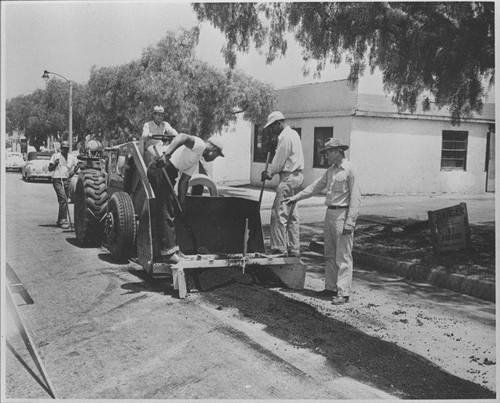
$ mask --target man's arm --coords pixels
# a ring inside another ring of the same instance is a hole
[[[361,193],[355,169],[351,168],[348,175],[349,182],[350,196],[349,206],[343,232],[345,234],[350,233],[354,230],[356,221],[359,214],[360,207],[361,203]]]
[[[48,169],[50,172],[53,172],[59,163],[59,158],[55,158],[58,157],[55,152],[51,157],[49,164]]]
[[[192,136],[184,133],[181,133],[176,136],[167,147],[166,152],[167,157],[170,157],[179,147],[183,145],[191,149],[194,147],[195,141],[195,137]]]
[[[168,135],[173,136],[177,136],[179,134],[168,122],[164,122],[165,124],[165,133]]]
[[[280,136],[278,142],[277,146],[276,153],[269,167],[268,172],[271,178],[282,170],[288,157],[289,157],[291,150],[291,143],[290,139],[284,136]]]

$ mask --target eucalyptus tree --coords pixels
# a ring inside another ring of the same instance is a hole
[[[267,46],[266,61],[271,64],[277,57],[285,56],[288,47],[287,34],[291,32],[301,48],[304,61],[304,73],[308,74],[312,66],[317,76],[331,63],[336,67],[345,61],[350,66],[349,79],[355,83],[368,67],[371,73],[378,67],[382,72],[384,89],[393,94],[393,100],[401,110],[415,111],[418,100],[422,98],[424,109],[429,109],[431,99],[440,108],[448,105],[454,123],[474,112],[481,112],[487,88],[494,84],[494,2],[312,2],[232,3],[194,3],[193,8],[200,22],[208,21],[225,34],[226,42],[223,51],[227,64],[232,68],[237,64],[237,52],[248,52],[253,43],[258,50]]]

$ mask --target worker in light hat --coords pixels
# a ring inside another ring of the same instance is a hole
[[[325,153],[329,166],[322,176],[295,196],[285,199],[284,204],[293,205],[298,201],[308,198],[326,190],[325,204],[327,207],[324,225],[325,286],[325,290],[318,293],[321,297],[331,298],[333,304],[344,304],[348,302],[351,295],[353,270],[352,253],[355,223],[358,216],[361,202],[361,195],[357,175],[353,166],[345,157],[345,152],[349,147],[339,139],[333,138],[326,142],[320,152]]]
[[[148,176],[158,201],[156,215],[159,219],[155,221],[158,232],[161,237],[161,255],[164,262],[172,264],[178,263],[185,258],[177,245],[174,222],[176,213],[174,199],[171,193],[171,189],[161,169],[165,167],[172,186],[174,186],[180,173],[177,193],[181,206],[185,203],[190,178],[196,171],[201,159],[208,163],[220,156],[224,158],[222,141],[217,137],[211,137],[205,141],[196,136],[180,133],[167,145],[154,145],[155,150],[161,157],[151,162],[148,168]]]
[[[300,256],[299,221],[298,209],[296,205],[287,206],[282,203],[283,199],[293,196],[303,181],[304,160],[301,140],[297,132],[285,124],[285,117],[279,110],[270,114],[264,128],[264,135],[278,135],[278,139],[276,151],[268,170],[262,172],[261,181],[272,179],[277,173],[279,177],[279,183],[276,189],[276,193],[271,212],[270,231],[271,255]]]
[[[142,138],[144,142],[144,149],[147,150],[153,145],[162,144],[162,141],[157,139],[152,139],[151,136],[156,135],[164,135],[177,136],[178,133],[168,122],[164,121],[165,111],[162,106],[156,105],[153,109],[153,120],[146,122],[143,127]],[[147,165],[153,159],[151,151],[144,155]]]
[[[58,217],[56,223],[57,227],[68,230],[69,226],[67,219],[68,210],[67,203],[69,196],[69,179],[74,175],[78,162],[76,157],[68,151],[70,147],[68,141],[62,141],[60,151],[52,154],[49,163],[48,170],[53,173],[52,183],[56,194],[59,206]]]

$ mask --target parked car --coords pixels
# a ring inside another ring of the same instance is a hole
[[[21,171],[23,180],[27,181],[31,181],[37,179],[45,179],[51,181],[52,179],[52,172],[49,172],[48,168],[52,152],[28,152],[27,160],[23,167]]]
[[[16,152],[7,152],[6,155],[6,171],[21,171],[22,167],[23,166],[25,162],[22,153]]]

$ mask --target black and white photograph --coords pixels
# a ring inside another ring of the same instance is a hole
[[[496,188],[495,1],[340,2],[186,2],[166,0],[40,1],[1,1],[0,218],[1,305],[0,402],[68,400],[189,401],[496,400]]]

